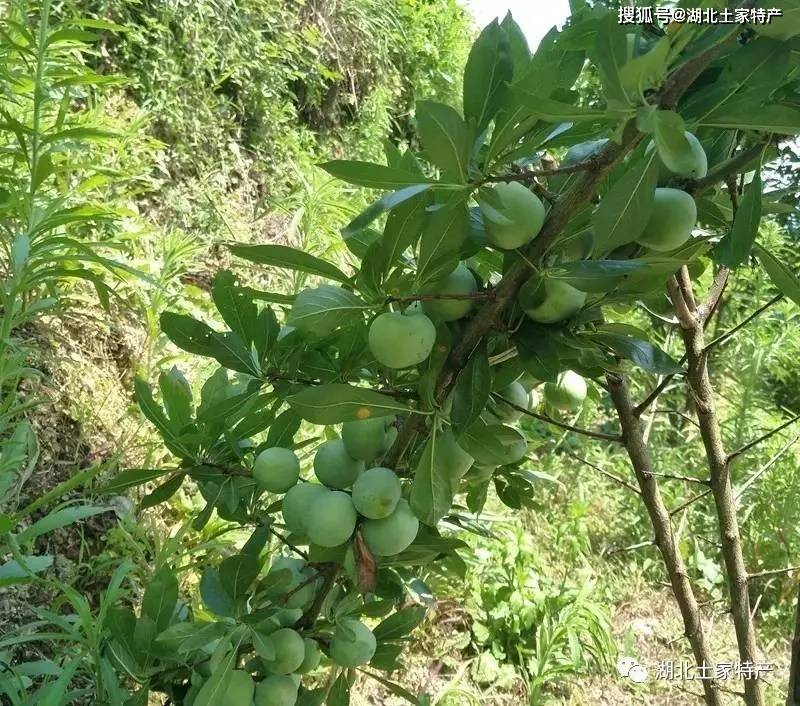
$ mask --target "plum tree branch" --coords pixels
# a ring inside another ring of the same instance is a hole
[[[608,374],[606,377],[611,397],[622,427],[625,446],[639,486],[643,500],[655,532],[655,543],[661,553],[674,595],[682,616],[686,636],[689,641],[697,664],[714,664],[706,635],[700,617],[699,607],[682,557],[677,547],[672,527],[670,515],[662,499],[653,470],[653,463],[644,441],[639,420],[635,413],[625,377]],[[722,706],[723,702],[716,680],[703,680],[705,702],[710,706]]]
[[[600,474],[621,485],[632,492],[637,494],[641,494],[640,489],[618,476],[604,469],[598,465],[569,451],[564,452],[569,456],[600,473]]]
[[[757,445],[767,440],[790,426],[799,420],[800,420],[800,415],[796,415],[796,416],[775,428],[769,431],[744,445],[740,448],[728,455],[726,462],[729,464],[739,456],[745,453]]]
[[[517,404],[507,399],[498,393],[493,393],[492,396],[517,411],[523,414],[574,433],[600,440],[610,441],[616,443],[622,443],[622,437],[619,435],[614,435],[585,429],[565,423],[543,414],[535,412]]]
[[[795,613],[795,617],[794,632],[791,644],[791,655],[789,669],[788,690],[786,706],[800,706],[800,583],[798,583],[798,595]]]
[[[467,294],[456,294],[438,293],[422,294],[403,296],[393,296],[387,297],[384,301],[385,304],[392,303],[402,303],[418,301],[457,300],[470,300],[477,301],[484,300],[491,297],[491,291],[481,291]]]
[[[694,400],[698,422],[708,465],[713,499],[719,525],[723,556],[740,659],[754,663],[758,660],[755,626],[752,617],[747,572],[744,561],[734,495],[730,475],[729,457],[725,454],[716,407],[715,394],[709,375],[704,337],[704,320],[694,312],[690,312],[684,294],[674,278],[668,284],[669,294],[681,325],[681,331],[687,356],[687,381]],[[744,682],[745,702],[748,706],[763,706],[764,698],[761,679],[757,676]]]
[[[759,316],[764,312],[783,299],[784,295],[782,293],[775,296],[766,303],[757,309],[738,324],[729,330],[721,334],[706,345],[706,352],[707,352],[720,345]]]

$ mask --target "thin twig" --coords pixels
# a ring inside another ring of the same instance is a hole
[[[800,566],[791,566],[779,569],[767,570],[748,574],[748,580],[758,579],[781,575],[798,571],[800,571]]]
[[[446,293],[439,293],[421,294],[405,296],[393,296],[387,297],[384,301],[386,304],[391,303],[402,303],[418,301],[453,300],[468,300],[481,301],[489,298],[493,295],[491,291],[479,291],[477,292],[461,294],[454,293],[450,294]]]
[[[266,526],[269,533],[275,537],[282,543],[301,557],[306,560],[308,559],[308,554],[304,551],[300,549],[288,540],[285,536],[278,532],[271,526],[267,524]]]
[[[673,516],[684,510],[694,503],[709,495],[711,492],[710,488],[704,491],[703,492],[692,497],[680,505],[670,511],[670,515]]]
[[[743,446],[739,449],[728,455],[727,460],[729,464],[736,458],[745,453],[757,445],[767,440],[782,431],[796,422],[800,419],[800,415],[796,415],[796,416],[784,423]]]
[[[678,416],[695,426],[695,427],[699,428],[697,421],[685,413],[679,410],[671,409],[660,409],[653,412],[660,414],[665,414]]]
[[[655,546],[655,541],[651,539],[624,547],[611,548],[602,552],[601,555],[605,557],[609,557],[621,553],[638,550],[643,548]]]
[[[629,490],[637,494],[642,493],[637,487],[618,476],[605,470],[596,464],[569,451],[565,451],[564,453],[569,456],[595,470],[604,476],[617,483]]]
[[[735,496],[737,501],[750,487],[779,460],[781,456],[789,450],[800,438],[800,433],[786,444],[764,464],[748,478],[746,482],[737,490]]]
[[[516,404],[497,393],[491,395],[505,404],[514,409],[524,414],[569,431],[592,438],[618,443],[622,443],[622,437],[619,435],[613,435],[580,428],[557,420],[544,414],[538,413]]]
[[[710,484],[710,480],[692,477],[675,474],[671,474],[652,471],[650,473],[655,476],[662,477],[667,479],[676,480],[700,484],[707,486]]]
[[[740,330],[747,325],[765,311],[784,298],[784,294],[778,294],[771,299],[765,304],[760,307],[734,327],[718,336],[706,345],[705,349],[707,352],[721,344]]]

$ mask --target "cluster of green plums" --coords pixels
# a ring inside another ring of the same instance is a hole
[[[269,651],[271,659],[258,658],[258,664],[250,663],[243,669],[234,670],[218,703],[230,704],[230,706],[293,706],[297,703],[302,676],[316,669],[322,661],[322,654],[318,641],[310,637],[305,637],[295,629],[281,626],[295,622],[303,612],[298,608],[286,608],[275,619],[274,630],[263,637],[259,652]],[[327,643],[328,658],[341,667],[352,668],[368,663],[375,653],[377,642],[373,633],[361,620],[346,618],[339,621]],[[298,586],[303,579],[299,577],[310,570],[297,560],[281,558],[274,563],[270,570],[287,569],[293,573],[292,585]],[[192,679],[192,689],[199,690],[205,677],[198,673]],[[249,668],[260,673],[260,678],[255,680]],[[186,702],[192,703],[191,695]]]
[[[419,524],[402,495],[402,482],[392,469],[379,466],[367,467],[368,463],[382,457],[392,444],[397,433],[393,417],[379,417],[343,423],[341,438],[328,440],[319,446],[313,460],[313,467],[317,482],[300,480],[300,461],[292,450],[279,447],[267,448],[256,457],[253,469],[254,477],[262,490],[283,495],[282,510],[284,524],[296,541],[327,548],[339,547],[351,541],[357,526],[368,549],[376,556],[389,556],[399,554],[411,544],[417,535]]]
[[[436,338],[435,321],[452,322],[470,314],[474,302],[468,297],[478,290],[478,280],[464,263],[459,263],[452,273],[422,290],[423,306],[410,306],[404,311],[391,311],[380,314],[371,325],[368,338],[370,350],[380,364],[390,369],[405,369],[421,363],[431,355]],[[707,157],[699,140],[691,132],[685,132],[685,145],[673,150],[667,145],[659,145],[657,157],[659,161],[659,185],[655,191],[651,216],[636,242],[654,252],[667,252],[679,247],[689,239],[697,220],[697,207],[693,197],[686,191],[664,185],[672,180],[702,178],[707,172]],[[545,221],[546,209],[540,198],[521,182],[499,182],[491,188],[492,196],[480,205],[487,242],[500,250],[514,250],[528,244],[539,234]],[[552,324],[570,319],[585,305],[586,293],[558,279],[534,276],[521,289],[519,299],[527,316],[537,323]],[[561,164],[568,166],[588,159],[605,145],[608,140],[602,139],[574,145],[566,154]],[[425,294],[456,295],[463,298],[425,299]],[[647,148],[648,153],[657,148],[652,142]]]

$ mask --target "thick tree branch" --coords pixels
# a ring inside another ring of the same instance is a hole
[[[795,616],[795,622],[793,638],[791,644],[791,655],[789,669],[788,692],[786,706],[800,706],[800,583],[798,583],[798,595]]]
[[[610,393],[622,427],[625,446],[637,479],[641,494],[655,532],[655,543],[661,553],[675,598],[682,615],[686,636],[689,641],[697,664],[714,665],[710,649],[700,617],[700,613],[687,570],[676,544],[669,513],[662,499],[654,473],[652,461],[643,439],[640,424],[634,410],[625,378],[608,374],[607,379]],[[717,680],[703,680],[705,700],[709,706],[723,706]]]
[[[731,610],[741,660],[755,663],[758,659],[755,629],[752,614],[748,586],[748,577],[743,556],[734,495],[730,475],[729,460],[724,451],[715,402],[715,397],[708,370],[703,321],[693,313],[686,317],[688,306],[674,280],[668,284],[669,293],[681,325],[687,356],[687,380],[695,402],[697,418],[706,454],[711,482],[711,490],[720,530],[722,549],[731,602]],[[761,679],[757,678],[744,680],[745,701],[748,706],[763,706],[764,699]]]

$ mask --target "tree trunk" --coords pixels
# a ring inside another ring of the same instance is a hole
[[[714,664],[701,620],[697,601],[682,558],[675,543],[670,516],[661,496],[653,470],[652,460],[644,442],[639,421],[635,413],[625,378],[612,375],[607,375],[609,390],[621,424],[625,446],[637,479],[638,484],[655,532],[655,543],[662,556],[676,601],[682,615],[686,636],[690,643],[697,665],[706,665],[714,669]],[[723,702],[717,681],[704,679],[702,682],[706,704],[710,706],[722,706]]]

